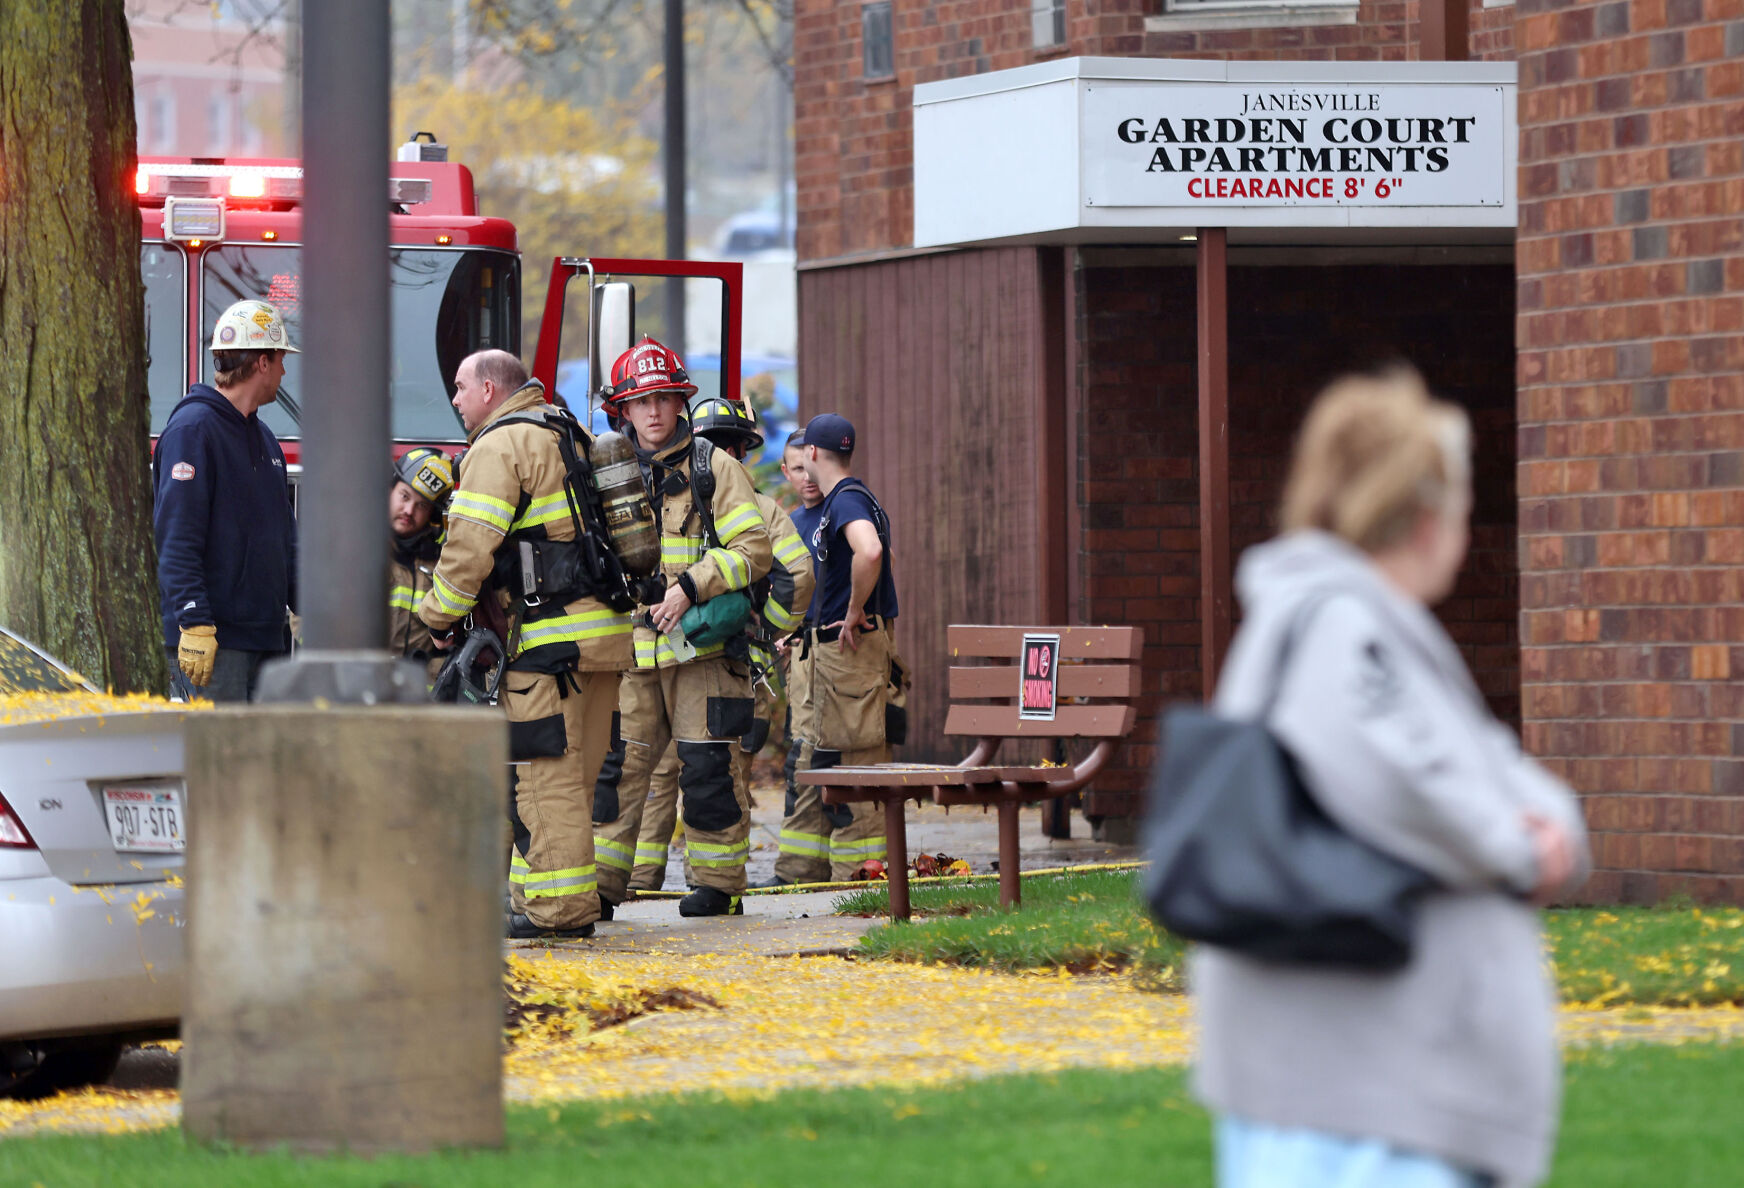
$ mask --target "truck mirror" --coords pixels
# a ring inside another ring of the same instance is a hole
[[[599,392],[606,384],[612,364],[633,345],[635,333],[635,286],[629,281],[601,282],[594,287],[592,315],[593,341],[589,359],[594,391]]]

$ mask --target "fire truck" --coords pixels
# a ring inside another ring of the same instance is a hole
[[[211,334],[217,317],[238,299],[259,298],[273,303],[286,319],[293,341],[300,340],[303,170],[294,159],[140,157],[135,183],[142,214],[141,268],[144,285],[152,432],[155,436],[192,382],[212,382]],[[396,454],[417,444],[454,446],[464,441],[464,430],[450,402],[455,367],[470,352],[494,346],[520,353],[520,261],[515,227],[509,221],[480,215],[469,169],[447,161],[444,148],[424,133],[402,148],[382,198],[390,204],[391,350],[391,432]],[[286,374],[278,400],[260,411],[294,466],[300,458],[301,358],[286,356]]]
[[[152,434],[154,438],[192,382],[212,382],[211,336],[216,319],[235,301],[254,297],[270,301],[285,318],[293,341],[300,341],[303,170],[295,159],[140,157],[135,184],[142,215],[141,269],[144,285]],[[391,428],[395,456],[419,444],[458,449],[466,437],[452,400],[455,369],[466,354],[495,347],[521,356],[520,255],[513,223],[480,214],[469,168],[446,160],[446,150],[429,133],[419,133],[396,154],[383,198],[390,204]],[[692,377],[705,390],[740,397],[739,353],[742,281],[739,263],[565,257],[554,259],[534,371],[552,394],[583,414],[601,386],[601,371],[635,340],[637,287],[641,285],[644,310],[660,308],[665,285],[684,285],[690,305],[719,314],[720,364]],[[282,443],[294,477],[300,470],[301,356],[292,354],[277,401],[259,413]],[[587,391],[558,391],[559,352],[567,329],[573,363],[583,362]]]

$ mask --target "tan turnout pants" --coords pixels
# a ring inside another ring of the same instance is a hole
[[[856,651],[843,651],[836,641],[809,640],[793,654],[789,683],[789,703],[792,716],[789,770],[795,772],[837,766],[886,762],[906,734],[906,670],[899,662],[888,627],[861,633]],[[791,883],[850,880],[866,860],[886,860],[883,806],[868,802],[825,806],[818,790],[789,779],[776,876]]]
[[[512,909],[527,916],[537,927],[574,929],[598,919],[597,878],[592,828],[595,783],[610,746],[620,673],[615,671],[536,674],[510,671],[503,680],[503,698],[510,724],[510,754],[516,765],[513,804],[516,829],[509,862]]]
[[[594,804],[594,838],[599,857],[599,892],[617,903],[626,898],[654,768],[671,743],[679,762],[678,785],[685,825],[686,855],[693,883],[736,895],[745,889],[749,831],[748,794],[733,758],[740,738],[750,731],[755,716],[748,679],[740,668],[719,656],[657,669],[635,669],[623,673],[619,696],[619,743],[601,771]]]
[[[660,890],[665,883],[667,866],[679,813],[679,761],[674,745],[663,757],[652,773],[649,793],[644,805],[642,825],[636,844],[634,868],[629,885],[632,890]],[[774,700],[767,681],[753,681],[754,723],[752,731],[742,738],[733,753],[736,774],[751,804],[750,792],[752,763],[767,739]],[[686,881],[692,883],[690,865],[686,861]]]

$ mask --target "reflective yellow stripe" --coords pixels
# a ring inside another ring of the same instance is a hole
[[[525,882],[524,894],[527,899],[558,897],[590,893],[597,890],[597,871],[595,865],[590,864],[585,866],[527,875]]]
[[[836,860],[853,859],[883,859],[886,855],[886,837],[870,837],[857,842],[842,843],[832,839],[831,844],[831,857]]]
[[[434,574],[432,588],[438,605],[444,613],[452,614],[458,616],[469,610],[476,603],[476,595],[468,595],[452,587],[438,574]]]
[[[806,833],[794,830],[782,829],[780,833],[779,849],[781,853],[827,858],[829,854],[829,839],[825,836]]]
[[[693,564],[703,556],[703,547],[701,541],[686,537],[662,536],[661,541],[663,564]]]
[[[761,613],[766,625],[778,631],[787,631],[797,625],[799,618],[771,597],[764,604]]]
[[[668,861],[669,849],[668,845],[659,845],[638,842],[636,849],[636,864],[664,865]]]
[[[634,648],[636,668],[647,669],[682,663],[672,651],[667,636],[661,635],[651,639],[644,637],[635,639]],[[719,643],[697,647],[695,659],[702,659],[724,652],[725,641]]]
[[[716,517],[716,532],[721,544],[728,544],[749,529],[762,523],[762,518],[754,503],[747,502],[735,507],[724,517]]]
[[[725,845],[696,842],[687,842],[690,860],[693,866],[720,867],[745,865],[748,859],[749,841]]]
[[[560,492],[532,501],[525,513],[514,521],[510,531],[517,532],[530,527],[570,519],[570,509],[566,492]]]
[[[518,851],[514,851],[511,860],[510,882],[522,884],[526,882],[530,867]]]
[[[614,612],[608,609],[571,615],[556,616],[523,625],[519,640],[524,651],[539,646],[631,633],[634,628],[631,616]]]
[[[596,833],[594,840],[598,863],[627,873],[633,870],[633,852],[629,846],[606,839]]]
[[[790,565],[810,556],[804,544],[796,534],[789,534],[775,543],[773,551],[776,558],[786,564]]]
[[[473,521],[501,533],[508,532],[515,509],[514,505],[486,494],[457,490],[452,497],[447,514],[454,517]]]
[[[412,587],[396,586],[391,589],[389,601],[390,607],[395,609],[412,610],[416,608],[416,592]]]
[[[728,590],[737,590],[748,586],[750,581],[750,567],[748,561],[742,557],[723,548],[712,548],[707,551],[705,556],[714,560]]]

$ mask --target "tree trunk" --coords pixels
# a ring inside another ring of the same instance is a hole
[[[164,684],[149,482],[149,415],[139,257],[142,225],[133,190],[136,156],[130,36],[122,0],[3,0],[0,4],[0,622],[116,691],[159,690]]]

